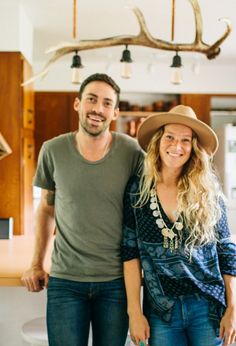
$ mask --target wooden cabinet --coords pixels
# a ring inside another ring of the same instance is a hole
[[[27,129],[34,130],[35,126],[34,105],[34,96],[33,85],[32,83],[25,86],[24,85],[23,92],[23,101],[22,99],[23,105],[23,128]],[[32,75],[32,69],[28,62],[24,59],[22,60],[23,68],[23,80],[29,80]]]
[[[71,92],[35,92],[35,107],[36,111],[35,115],[36,119],[35,122],[36,156],[38,156],[39,151],[44,141],[45,141],[59,135],[67,132],[74,131],[78,129],[78,115],[76,111],[74,111],[73,106],[74,101],[78,94]]]
[[[32,86],[21,87],[21,83],[32,75],[31,67],[19,52],[0,52],[0,84],[1,88],[0,97],[0,130],[12,149],[12,154],[0,161],[0,218],[14,217],[14,234],[18,235],[25,233],[29,233],[32,228],[32,216],[33,212],[32,191],[32,180],[34,172],[35,163],[34,156],[34,94]]]
[[[209,125],[210,123],[210,112],[211,104],[210,106],[211,100],[211,95],[207,94],[182,94],[180,98],[180,103],[193,108],[199,120],[203,121]]]

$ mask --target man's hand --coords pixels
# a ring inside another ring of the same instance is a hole
[[[29,269],[23,274],[21,279],[24,284],[28,290],[28,291],[33,292],[38,292],[42,291],[44,287],[48,288],[48,276],[49,276],[42,268],[32,267]]]

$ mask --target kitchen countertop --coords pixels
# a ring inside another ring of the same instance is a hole
[[[0,239],[0,286],[23,286],[21,279],[22,273],[29,268],[33,254],[34,244],[34,236],[15,236],[11,239]],[[53,246],[53,239],[52,239],[47,252],[44,265],[45,270],[48,272],[50,271],[51,260],[50,259]],[[236,233],[232,237],[233,241],[236,242]]]
[[[0,286],[23,286],[21,279],[22,273],[29,268],[32,259],[34,247],[34,236],[13,236],[13,239],[0,239]],[[45,270],[49,273],[51,263],[50,259],[53,245],[53,239],[49,246],[46,257],[44,265]]]

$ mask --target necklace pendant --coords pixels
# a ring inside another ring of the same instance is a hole
[[[163,240],[163,248],[169,248],[168,238],[166,237],[164,237]]]
[[[152,189],[150,193],[151,197],[155,197],[156,195],[156,193],[154,189],[153,190]]]
[[[163,228],[165,225],[162,219],[156,219],[156,223],[159,228]]]
[[[175,237],[175,241],[174,248],[177,249],[178,249],[179,242],[177,237]]]
[[[173,252],[174,248],[174,243],[173,239],[170,239],[169,244],[170,251]]]
[[[183,225],[182,222],[175,222],[175,228],[179,231],[183,229]]]
[[[175,223],[173,225],[171,229],[167,227],[167,226],[163,218],[157,199],[156,191],[153,188],[150,193],[150,209],[152,210],[152,214],[156,219],[155,221],[157,225],[160,230],[163,237],[163,247],[170,250],[172,252],[179,247],[179,239],[180,235],[179,235],[178,231],[181,231],[183,228],[183,223],[177,219]],[[176,233],[172,230],[175,229]]]
[[[152,202],[150,205],[150,209],[153,210],[155,210],[157,206],[156,202]]]
[[[157,217],[161,214],[160,213],[158,210],[154,210],[153,212],[153,216],[156,217]]]
[[[172,229],[164,228],[163,228],[161,232],[163,236],[168,238],[172,240],[175,239],[173,238],[177,236],[176,235],[173,231]]]

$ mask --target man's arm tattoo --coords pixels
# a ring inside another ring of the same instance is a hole
[[[49,206],[53,206],[55,203],[55,192],[53,191],[49,191],[48,189],[46,196],[45,196],[47,203]]]

